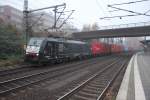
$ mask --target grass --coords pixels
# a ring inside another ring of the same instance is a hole
[[[9,56],[5,56],[5,58],[4,59],[0,59],[0,67],[10,66],[18,64],[22,62],[23,62],[23,56],[21,55],[13,55]]]

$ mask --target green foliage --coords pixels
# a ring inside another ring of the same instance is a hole
[[[0,59],[6,59],[10,57],[8,56],[17,55],[21,54],[22,50],[22,42],[21,35],[18,33],[16,28],[11,25],[4,25],[0,24]]]
[[[20,55],[10,55],[12,56],[5,55],[6,58],[4,60],[4,57],[2,61],[2,58],[0,62],[0,67],[9,66],[21,63],[23,62],[23,59],[20,58],[24,58]],[[6,61],[6,59],[7,59],[7,60]]]

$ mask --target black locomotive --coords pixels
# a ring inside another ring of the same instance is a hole
[[[86,57],[91,55],[91,53],[90,46],[85,42],[73,40],[61,38],[41,38],[33,37],[35,38],[31,38],[27,46],[26,50],[25,59],[26,61],[35,62],[41,62],[39,63],[48,62],[57,62],[69,60],[73,59]]]

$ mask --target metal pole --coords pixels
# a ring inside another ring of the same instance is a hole
[[[24,17],[25,25],[25,29],[26,41],[25,39],[26,43],[27,44],[25,44],[27,48],[28,36],[29,34],[28,31],[29,33],[28,28],[29,28],[28,25],[29,24],[28,19],[28,12],[29,14],[28,9],[28,0],[24,0]]]
[[[29,25],[28,18],[28,11],[26,14],[26,47],[28,42],[29,36],[29,28],[28,23]]]
[[[56,16],[57,12],[57,5],[54,9],[54,24],[53,29],[56,29],[56,23],[57,17],[56,19],[57,14]]]
[[[146,40],[146,35],[144,38],[145,42]]]

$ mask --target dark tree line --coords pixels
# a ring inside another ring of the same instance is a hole
[[[0,59],[6,59],[10,56],[20,55],[23,49],[23,43],[21,37],[21,35],[13,25],[6,25],[2,23],[0,23]]]

